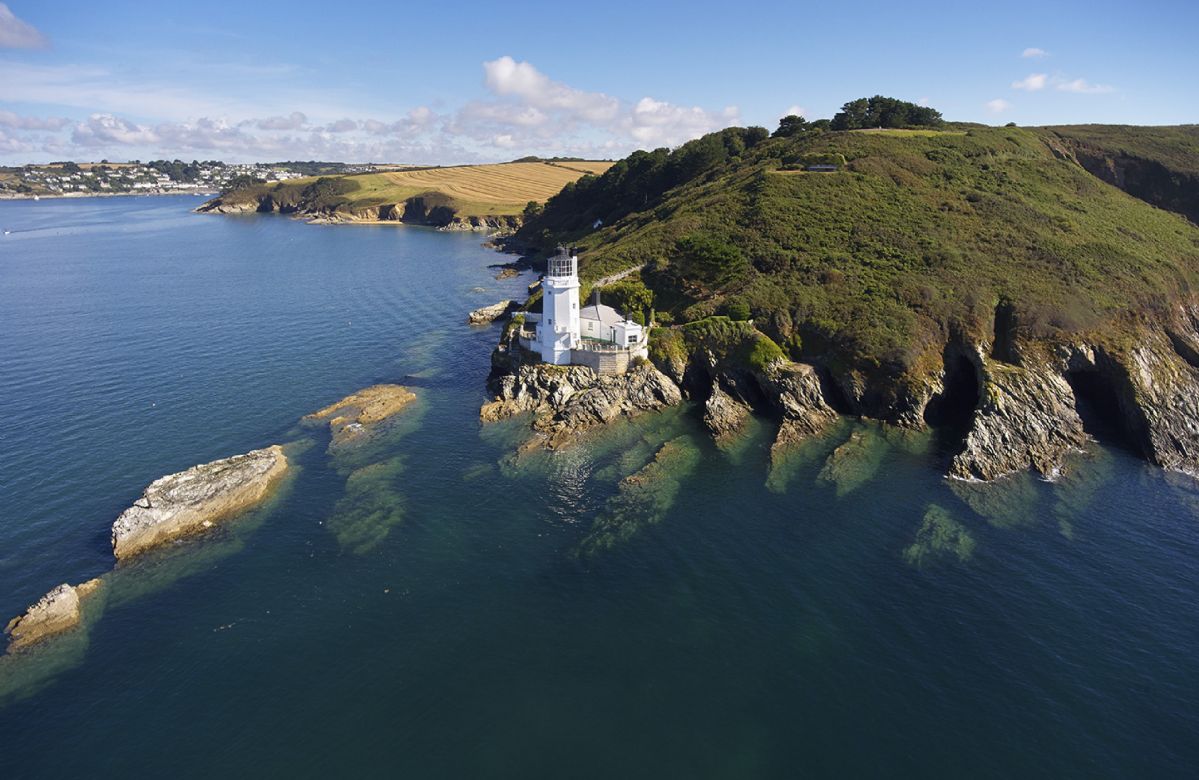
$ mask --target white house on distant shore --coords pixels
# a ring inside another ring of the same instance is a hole
[[[559,365],[585,365],[603,374],[617,374],[625,372],[634,358],[648,356],[648,329],[625,317],[612,307],[600,303],[598,290],[592,303],[580,308],[577,256],[561,248],[548,262],[546,275],[542,278],[543,312],[525,314],[525,326],[519,333],[521,347],[539,355],[544,362]]]

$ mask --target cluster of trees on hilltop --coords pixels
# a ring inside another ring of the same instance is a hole
[[[834,130],[843,130],[877,128],[936,127],[944,123],[940,112],[928,107],[892,98],[877,95],[870,98],[860,98],[844,104],[841,111],[833,117],[830,127]]]
[[[659,148],[651,152],[639,151],[616,163],[600,176],[587,175],[568,185],[543,206],[532,202],[525,208],[525,221],[538,235],[524,237],[533,243],[549,245],[551,236],[590,228],[597,218],[607,225],[633,212],[647,208],[669,190],[710,171],[722,164],[741,155],[769,138],[769,131],[761,127],[728,128],[691,141],[674,150]]]

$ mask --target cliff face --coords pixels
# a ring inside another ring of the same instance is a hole
[[[1058,156],[1074,161],[1096,177],[1154,206],[1183,215],[1194,223],[1199,224],[1199,127],[1193,125],[1174,128],[1148,128],[1093,126],[1069,126],[1049,128],[1055,134],[1049,143]]]
[[[310,200],[281,197],[271,191],[243,193],[227,193],[198,207],[197,212],[230,215],[260,213],[288,214],[320,222],[394,222],[433,227],[446,230],[509,232],[520,227],[520,217],[515,215],[472,215],[459,213],[452,205],[442,202],[444,198],[434,195],[413,197],[401,202],[364,207],[353,207],[348,204],[323,204]]]

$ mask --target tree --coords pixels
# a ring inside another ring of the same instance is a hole
[[[783,117],[780,121],[779,126],[773,134],[774,137],[791,137],[807,129],[808,124],[806,119],[801,116],[792,114]]]
[[[676,254],[673,264],[677,272],[685,281],[711,288],[726,286],[744,277],[750,268],[740,248],[700,234],[691,234],[677,241],[675,249]]]
[[[841,111],[835,115],[831,123],[832,130],[846,130],[866,128],[892,128],[938,126],[944,123],[941,114],[934,109],[889,97],[877,95],[870,98],[860,98],[844,104]]]
[[[746,146],[751,148],[755,146],[770,137],[770,133],[766,128],[758,126],[752,126],[745,129],[745,140]]]
[[[600,289],[602,297],[608,304],[630,316],[643,313],[651,308],[653,304],[653,292],[642,282],[635,279],[619,280]]]

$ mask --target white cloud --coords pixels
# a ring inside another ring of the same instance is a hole
[[[27,154],[34,151],[36,147],[26,139],[17,137],[0,128],[0,152],[12,154]]]
[[[180,157],[199,151],[227,160],[330,159],[365,161],[448,163],[509,158],[515,150],[524,153],[619,157],[635,149],[674,145],[739,122],[737,107],[716,110],[676,104],[649,95],[634,102],[556,82],[529,64],[506,56],[483,63],[484,82],[490,94],[442,114],[427,106],[418,106],[395,118],[382,118],[334,104],[320,104],[317,96],[274,90],[267,100],[252,103],[223,95],[207,95],[170,82],[158,83],[96,67],[30,64],[0,59],[0,107],[6,102],[82,108],[85,120],[27,117],[0,110],[0,128],[12,129],[4,148],[16,158],[29,146],[58,158],[88,159],[101,156]],[[803,114],[804,108],[792,105],[787,111]]]
[[[540,109],[563,111],[589,122],[601,123],[614,120],[620,109],[620,101],[603,93],[583,91],[550,79],[528,62],[516,62],[511,56],[504,56],[495,60],[484,62],[485,84],[496,95],[514,97],[526,105]]]
[[[1056,84],[1056,88],[1061,91],[1085,94],[1099,94],[1114,92],[1114,87],[1108,85],[1092,84],[1081,78],[1068,81],[1062,81]]]
[[[307,117],[303,112],[295,111],[286,116],[279,116],[271,117],[257,121],[256,125],[259,129],[266,130],[294,130],[302,128],[307,123]]]
[[[795,104],[788,107],[782,116],[798,116],[803,117],[807,114],[804,108],[796,104]]]
[[[1048,56],[1048,52],[1043,49],[1035,47],[1030,47],[1023,50],[1020,56],[1023,58],[1028,58],[1032,59],[1041,58]]]
[[[331,123],[323,129],[330,133],[344,133],[359,129],[359,123],[354,119],[344,118]]]
[[[994,114],[1002,113],[1012,108],[1012,104],[1009,102],[1001,98],[997,98],[987,102],[985,106],[988,111]]]
[[[698,107],[683,107],[645,97],[639,101],[621,125],[632,139],[648,147],[673,146],[733,123],[738,119],[738,110],[734,107],[727,108],[719,114],[714,114]]]
[[[1024,79],[1012,82],[1011,86],[1015,89],[1021,89],[1031,91],[1037,91],[1043,89],[1046,85],[1048,81],[1048,74],[1031,74]]]
[[[50,130],[55,131],[60,130],[69,125],[71,120],[61,117],[49,117],[45,118],[21,116],[11,112],[0,110],[0,126],[23,130]]]
[[[95,148],[121,146],[130,146],[154,144],[158,142],[159,138],[152,129],[109,114],[93,114],[87,121],[76,125],[72,132],[71,139],[78,146]]]
[[[24,49],[37,48],[42,48],[48,45],[47,40],[37,29],[15,16],[5,3],[0,3],[0,48],[20,48]]]
[[[739,118],[736,107],[714,113],[699,107],[678,106],[649,96],[631,104],[603,93],[584,91],[551,79],[530,64],[505,56],[484,63],[485,83],[495,96],[492,100],[472,101],[444,121],[441,127],[448,136],[463,136],[500,149],[521,148],[544,153],[583,148],[610,148],[609,155],[630,151],[634,148],[676,145],[708,132],[727,126]],[[615,142],[609,147],[603,147],[609,140]]]

